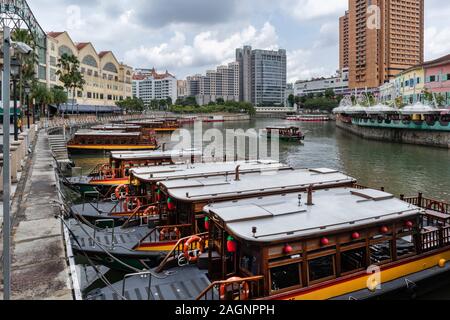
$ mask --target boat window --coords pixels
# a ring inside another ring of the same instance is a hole
[[[251,254],[243,254],[240,261],[240,265],[241,269],[245,270],[249,272],[254,275],[258,274],[259,273],[258,270],[259,268],[258,261],[257,257]]]
[[[396,240],[397,256],[397,257],[401,257],[414,254],[416,253],[416,249],[413,236],[412,235],[408,235],[403,237]]]
[[[287,265],[284,266],[276,267],[270,269],[271,281],[271,291],[277,291],[301,285],[300,276],[300,265],[297,263],[293,264]]]
[[[386,242],[382,242],[375,244],[370,245],[369,249],[370,251],[370,257],[371,263],[376,264],[380,264],[387,261],[391,260],[392,258],[391,241],[384,241]]]
[[[361,247],[363,248],[359,248],[351,250],[346,251],[341,253],[341,271],[342,273],[346,273],[357,270],[365,268],[366,262],[366,247]]]
[[[324,279],[333,277],[335,274],[334,259],[335,261],[334,255],[329,255],[331,256],[326,256],[314,259],[308,262],[309,270],[309,281],[313,282]]]

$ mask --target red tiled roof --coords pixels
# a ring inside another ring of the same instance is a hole
[[[162,74],[157,73],[154,67],[148,72],[141,73],[139,72],[134,74],[133,77],[134,80],[142,80],[149,76],[153,77],[155,80],[159,80],[164,79],[168,77],[175,77],[166,70],[166,72]]]
[[[78,50],[81,50],[82,49],[90,43],[88,42],[84,42],[80,43],[77,43],[76,46]]]
[[[50,37],[55,38],[64,33],[65,32],[49,32],[47,33]]]
[[[97,55],[101,58],[105,56],[107,54],[111,52],[112,51],[103,51],[101,52]]]
[[[143,80],[147,77],[145,75],[139,74],[134,74],[132,78],[134,80]]]

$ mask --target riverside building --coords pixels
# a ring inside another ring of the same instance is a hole
[[[132,67],[126,65],[118,61],[116,57],[112,51],[107,51],[97,52],[92,43],[88,42],[75,43],[71,38],[67,32],[49,32],[47,35],[47,68],[41,68],[39,72],[45,74],[45,80],[48,87],[63,86],[57,77],[58,63],[59,58],[65,53],[76,56],[80,62],[80,69],[86,82],[83,90],[77,90],[75,96],[75,102],[78,110],[82,111],[83,106],[115,106],[116,102],[132,97]],[[69,93],[69,103],[72,103],[72,93]],[[44,78],[44,74],[39,74],[39,78]]]

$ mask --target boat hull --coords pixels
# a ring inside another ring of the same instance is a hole
[[[153,145],[70,145],[71,144],[67,145],[67,147],[71,152],[78,151],[83,151],[87,150],[92,151],[106,151],[139,150],[156,150],[160,147],[159,146]]]

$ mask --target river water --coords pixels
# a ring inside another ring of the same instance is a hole
[[[238,122],[203,124],[203,130],[214,128],[224,131],[228,129],[263,129],[268,126],[281,125],[291,125],[300,126],[302,131],[306,133],[306,139],[304,145],[291,142],[280,142],[280,160],[296,168],[311,168],[326,167],[340,170],[357,179],[359,184],[376,188],[385,187],[386,191],[399,195],[401,194],[413,196],[420,192],[427,196],[442,200],[450,201],[450,150],[392,143],[365,140],[336,128],[334,122],[324,123],[302,123],[273,119],[258,119],[247,122]],[[73,156],[77,166],[83,167],[83,172],[89,171],[99,163],[103,162],[106,155],[96,155]],[[170,142],[170,136],[160,137],[161,142]],[[192,131],[193,127],[185,127]]]
[[[227,129],[263,129],[268,126],[285,125],[292,125],[299,126],[306,135],[305,144],[290,142],[280,142],[280,161],[285,162],[296,168],[313,168],[326,167],[340,170],[357,179],[359,184],[375,188],[385,187],[386,191],[398,195],[414,196],[421,192],[426,196],[445,201],[450,201],[450,150],[392,143],[365,140],[338,129],[334,122],[324,123],[297,123],[274,119],[258,119],[245,122],[238,122],[203,124],[203,131],[213,128],[223,131]],[[81,167],[85,173],[93,169],[97,164],[105,162],[107,155],[76,155],[72,157],[77,166]],[[450,299],[450,287],[434,291],[421,299]],[[168,149],[175,144],[170,142],[170,136],[159,137],[159,142],[167,142]],[[193,131],[193,126],[187,126],[186,129]],[[118,275],[116,279],[121,279],[122,275]]]

